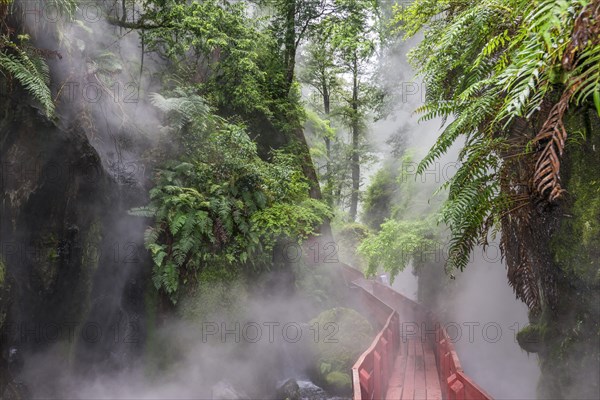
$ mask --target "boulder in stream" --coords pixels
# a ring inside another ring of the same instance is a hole
[[[277,388],[276,397],[279,400],[300,400],[301,398],[300,387],[298,383],[295,379],[289,379],[282,384],[282,385]]]
[[[345,395],[351,394],[352,384],[350,376],[352,366],[361,353],[369,346],[374,335],[373,328],[367,319],[355,310],[341,307],[337,307],[323,312],[311,321],[311,325],[319,328],[319,337],[313,344],[313,355],[314,359],[311,371],[311,376],[315,382],[329,392]]]

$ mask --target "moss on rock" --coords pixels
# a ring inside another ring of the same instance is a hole
[[[563,271],[577,279],[585,280],[595,285],[600,285],[598,272],[600,268],[600,160],[596,148],[600,148],[600,139],[596,137],[588,137],[589,146],[572,145],[567,147],[568,153],[567,161],[569,170],[565,177],[569,210],[561,222],[559,232],[555,235],[552,245],[554,260]]]
[[[561,169],[561,177],[567,192],[559,206],[559,226],[553,234],[549,248],[551,256],[553,278],[542,283],[543,293],[558,299],[553,303],[547,300],[538,321],[531,321],[539,327],[544,327],[543,331],[533,327],[520,334],[519,343],[526,351],[529,347],[520,343],[526,338],[538,336],[541,342],[538,353],[540,358],[542,375],[538,388],[538,397],[543,398],[598,398],[600,387],[597,379],[589,379],[600,375],[600,322],[598,318],[600,312],[600,212],[600,120],[593,110],[582,110],[569,114],[565,122],[569,136]]]
[[[516,338],[518,343],[520,347],[529,353],[538,353],[541,349],[544,330],[542,326],[532,324],[525,327],[517,333]]]
[[[346,392],[347,390],[352,388],[352,382],[350,374],[338,371],[335,371],[328,373],[325,379],[328,387],[337,392]]]
[[[350,393],[351,389],[350,371],[352,366],[361,353],[368,347],[372,340],[374,334],[372,326],[366,318],[353,309],[338,307],[323,312],[309,323],[321,332],[313,347],[314,361],[314,373],[316,382],[328,389],[337,393]]]

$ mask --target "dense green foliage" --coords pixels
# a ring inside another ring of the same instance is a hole
[[[154,226],[146,232],[146,243],[154,261],[154,284],[176,301],[182,284],[191,290],[197,281],[228,280],[240,274],[264,271],[272,266],[273,247],[282,239],[300,241],[316,232],[330,216],[329,209],[319,201],[318,185],[302,129],[305,115],[295,77],[295,54],[301,43],[328,7],[327,2],[277,1],[261,1],[256,4],[213,0],[194,2],[145,0],[139,13],[130,14],[124,6],[122,14],[108,18],[116,27],[138,30],[143,52],[157,54],[170,66],[157,74],[168,98],[155,94],[151,100],[165,115],[163,148],[152,152],[159,167],[150,195],[151,205],[133,212],[155,218]]]
[[[44,51],[33,46],[29,43],[30,37],[28,33],[16,30],[11,26],[14,21],[8,22],[9,18],[13,20],[24,17],[26,10],[22,9],[22,4],[15,3],[11,0],[1,0],[0,5],[0,69],[1,79],[6,79],[6,83],[1,86],[12,87],[12,80],[16,80],[41,107],[42,112],[49,118],[54,116],[54,104],[49,86],[50,82],[49,71],[46,59],[56,57],[58,53],[51,51]],[[53,5],[57,11],[68,19],[72,17],[76,6],[74,0],[54,0]]]
[[[337,307],[323,312],[310,322],[311,326],[318,327],[322,335],[313,344],[315,357],[319,357],[314,362],[318,382],[328,388],[348,395],[352,388],[352,381],[349,373],[356,359],[368,346],[374,335],[373,329],[369,321],[353,309]]]
[[[428,257],[436,258],[437,242],[428,237],[433,229],[423,220],[389,220],[383,223],[379,233],[365,239],[358,248],[359,252],[369,259],[367,274],[374,275],[380,267],[391,275],[391,282],[396,275],[404,269],[413,258],[418,260]]]
[[[241,126],[231,124],[213,115],[199,96],[167,98],[155,94],[155,103],[168,114],[170,123],[180,133],[185,157],[168,163],[156,173],[155,187],[150,191],[151,203],[147,208],[133,210],[136,214],[153,216],[156,224],[146,232],[146,244],[154,261],[154,282],[157,288],[162,289],[176,302],[178,285],[199,280],[197,275],[208,268],[225,280],[244,272],[244,267],[258,270],[269,268],[274,246],[279,239],[286,238],[299,241],[311,235],[329,214],[328,208],[321,202],[308,197],[308,183],[294,157],[281,151],[274,152],[272,162],[263,161],[258,155],[256,145]]]
[[[420,109],[424,119],[439,117],[451,120],[419,168],[421,172],[461,137],[467,138],[461,154],[462,165],[452,180],[445,185],[449,187],[449,199],[444,212],[444,219],[452,231],[450,263],[461,269],[466,265],[470,252],[477,243],[485,243],[489,229],[498,224],[503,215],[524,205],[528,182],[510,171],[516,169],[522,158],[538,158],[530,173],[535,172],[534,178],[538,195],[555,199],[561,194],[559,182],[560,158],[566,135],[562,126],[562,117],[569,102],[578,105],[594,101],[597,106],[600,93],[599,46],[593,32],[585,36],[585,26],[576,21],[584,13],[594,10],[594,1],[505,1],[485,0],[470,4],[460,1],[416,1],[397,15],[399,25],[409,36],[424,28],[425,39],[409,55],[428,85],[426,104]],[[557,91],[562,92],[561,101],[548,113]],[[526,124],[540,120],[547,123],[543,126]],[[525,131],[531,128],[539,130],[532,136]],[[539,152],[531,155],[533,148],[540,148]]]
[[[256,141],[261,158],[268,158],[270,149],[286,148],[298,156],[304,174],[308,179],[311,198],[321,198],[320,190],[302,127],[305,112],[300,101],[300,90],[295,78],[295,55],[309,28],[321,14],[320,10],[327,2],[304,2],[296,0],[245,2],[236,2],[212,0],[199,2],[145,0],[142,14],[132,22],[125,18],[114,18],[110,21],[118,26],[139,30],[144,48],[150,49],[168,59],[173,68],[163,73],[163,80],[167,88],[190,85],[213,106],[219,115],[244,121],[252,138]]]
[[[398,160],[387,161],[374,177],[366,191],[363,217],[374,232],[358,244],[358,253],[367,260],[366,275],[373,275],[382,270],[389,274],[392,280],[411,263],[415,267],[432,264],[438,264],[448,255],[444,254],[445,241],[442,231],[445,226],[439,222],[442,197],[434,192],[436,188],[419,182],[420,177],[411,172],[414,165],[415,149],[410,148],[404,150]]]
[[[373,229],[379,230],[385,219],[390,217],[392,213],[392,205],[397,195],[397,188],[398,186],[396,181],[397,175],[395,171],[394,165],[386,165],[385,167],[377,171],[373,177],[364,195],[363,212],[362,219],[367,225]]]
[[[273,38],[266,32],[260,29],[260,21],[247,17],[247,5],[242,2],[233,3],[211,0],[199,2],[161,1],[146,1],[145,12],[134,26],[140,28],[148,50],[158,52],[170,60],[173,64],[175,74],[169,73],[168,78],[196,83],[200,93],[216,108],[226,107],[237,112],[249,114],[258,110],[272,117],[273,103],[278,80],[283,79],[276,67],[268,64],[275,62],[271,51],[275,46]]]

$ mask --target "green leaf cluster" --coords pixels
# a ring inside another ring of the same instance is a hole
[[[30,44],[31,34],[58,35],[61,24],[56,22],[48,23],[48,18],[39,18],[38,23],[28,25],[26,30],[24,21],[27,15],[27,5],[9,0],[1,0],[0,5],[0,79],[5,79],[9,88],[13,87],[12,80],[16,81],[31,97],[40,107],[43,114],[49,118],[54,117],[55,107],[50,88],[50,77],[49,68],[46,61],[47,58],[57,56],[56,52],[40,49]],[[77,7],[76,0],[50,0],[43,5],[62,17],[60,22],[69,21],[74,17]]]
[[[375,275],[380,268],[389,273],[392,281],[408,264],[412,260],[421,260],[429,256],[434,257],[439,243],[430,237],[434,220],[431,216],[429,222],[422,220],[400,220],[390,219],[383,223],[378,234],[367,237],[358,248],[358,252],[368,259],[367,275]]]
[[[54,116],[54,105],[49,87],[50,81],[49,70],[45,60],[33,47],[26,44],[22,45],[18,45],[8,40],[6,36],[0,37],[0,72],[5,78],[14,79],[40,104],[44,113],[48,117]]]
[[[240,274],[257,272],[270,267],[273,247],[279,239],[301,240],[315,233],[315,229],[331,214],[328,207],[320,201],[308,198],[308,185],[296,156],[282,151],[274,151],[270,163],[258,157],[256,144],[251,140],[243,126],[233,124],[213,115],[202,99],[196,95],[182,95],[171,98],[154,95],[154,103],[167,114],[167,122],[171,122],[174,133],[181,141],[185,157],[167,162],[156,174],[155,186],[150,192],[151,201],[149,206],[133,210],[134,214],[154,217],[154,224],[146,230],[145,242],[154,262],[153,280],[156,287],[169,295],[173,301],[177,301],[180,286],[197,282],[200,274],[209,269],[223,272],[222,276],[231,278]]]
[[[425,121],[441,117],[445,126],[437,141],[418,168],[421,173],[458,141],[463,143],[459,158],[461,164],[455,176],[445,186],[450,192],[442,216],[452,233],[449,264],[462,270],[468,261],[470,251],[478,244],[485,244],[490,229],[498,226],[502,217],[522,208],[527,200],[528,177],[520,173],[533,156],[531,142],[543,122],[542,108],[555,101],[558,92],[566,93],[571,105],[586,107],[600,105],[600,47],[597,36],[577,42],[585,30],[576,24],[577,17],[594,6],[591,0],[562,1],[486,0],[475,1],[453,0],[415,0],[410,6],[396,9],[395,27],[410,37],[422,31],[425,39],[409,53],[409,58],[418,70],[427,87],[426,103],[417,110]]]

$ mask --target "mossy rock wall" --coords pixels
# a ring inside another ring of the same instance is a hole
[[[80,328],[87,321],[103,325],[107,347],[115,340],[106,331],[111,323],[122,321],[122,315],[107,315],[105,319],[93,309],[108,309],[109,304],[126,297],[125,311],[137,317],[143,309],[143,292],[147,282],[142,272],[145,261],[142,244],[143,226],[137,227],[127,218],[127,209],[144,202],[133,203],[136,190],[128,187],[116,188],[117,183],[105,171],[100,157],[81,128],[75,123],[70,127],[54,125],[38,114],[35,108],[12,99],[0,98],[0,258],[3,272],[0,277],[0,312],[3,322],[0,327],[0,375],[4,377],[17,375],[17,370],[6,371],[8,349],[13,348],[23,355],[54,349],[61,352],[59,359],[72,364],[88,343],[81,343]],[[128,256],[135,256],[131,276],[124,279],[124,287],[118,287],[118,296],[106,290],[114,285],[116,273],[123,270]],[[143,344],[142,322],[129,317],[127,322],[139,325],[136,346]],[[0,379],[0,398],[10,382]],[[89,364],[89,358],[83,357],[81,364]],[[10,282],[10,293],[4,291]],[[114,228],[121,225],[122,233]]]
[[[351,369],[356,360],[368,347],[371,343],[375,333],[369,321],[355,310],[341,307],[336,307],[323,312],[310,322],[310,326],[317,326],[321,334],[314,344],[313,349],[314,360],[312,374],[316,383],[325,388],[335,393],[350,394],[352,388]]]
[[[546,270],[553,275],[552,279],[540,281],[540,289],[544,296],[541,314],[529,316],[531,325],[519,332],[517,339],[525,350],[537,352],[540,358],[542,374],[538,387],[539,398],[600,398],[600,389],[598,379],[600,375],[600,127],[600,119],[594,109],[576,111],[568,115],[565,122],[569,136],[561,168],[562,183],[567,192],[559,204],[555,205],[551,212],[553,221],[538,222],[537,230],[548,232],[549,243],[539,244],[549,250],[548,263],[551,267]]]

